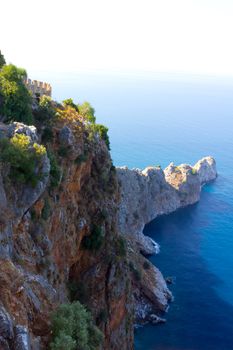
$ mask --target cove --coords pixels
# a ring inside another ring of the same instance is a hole
[[[165,276],[174,276],[175,283],[170,287],[175,298],[166,315],[167,324],[158,326],[148,325],[136,331],[135,349],[160,350],[216,350],[220,349],[229,350],[233,349],[233,306],[220,292],[224,286],[223,278],[219,278],[210,268],[208,264],[208,258],[213,262],[214,258],[211,253],[211,249],[218,249],[218,237],[207,250],[205,246],[208,240],[209,228],[214,229],[213,216],[218,214],[212,212],[211,208],[217,204],[218,211],[222,212],[222,220],[227,220],[224,216],[225,204],[219,205],[218,200],[215,196],[215,187],[224,180],[220,177],[217,181],[204,187],[200,203],[178,211],[170,215],[161,217],[153,221],[145,227],[144,233],[156,240],[161,246],[161,253],[149,259],[160,269]],[[205,257],[209,250],[210,256]],[[215,261],[217,267],[219,261]],[[227,266],[224,272],[228,272]],[[231,279],[231,274],[227,277]]]

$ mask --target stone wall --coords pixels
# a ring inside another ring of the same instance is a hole
[[[51,97],[52,93],[52,88],[50,84],[43,82],[38,81],[36,80],[26,79],[25,82],[25,84],[29,91],[32,93],[33,97],[43,96],[43,95]]]

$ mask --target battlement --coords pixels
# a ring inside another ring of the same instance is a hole
[[[32,95],[34,98],[42,96],[47,96],[51,97],[52,95],[52,88],[50,84],[43,82],[38,81],[36,80],[26,79],[24,82],[27,88],[32,94]]]

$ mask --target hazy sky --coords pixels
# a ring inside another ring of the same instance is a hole
[[[65,0],[41,0],[37,1],[29,0],[2,0],[0,9],[1,13],[0,22],[0,48],[5,55],[6,59],[33,72],[43,70],[58,71],[103,70],[121,70],[126,71],[145,70],[159,72],[183,72],[218,75],[233,75],[233,0]]]

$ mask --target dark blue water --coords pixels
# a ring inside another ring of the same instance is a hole
[[[176,276],[176,282],[171,288],[175,298],[166,316],[167,324],[159,326],[148,325],[136,332],[135,348],[146,350],[172,350],[233,350],[233,137],[233,80],[197,77],[157,76],[150,75],[137,77],[118,75],[107,76],[99,74],[95,75],[64,76],[59,79],[55,76],[50,79],[54,87],[54,94],[59,100],[71,96],[77,101],[89,100],[95,107],[98,120],[109,126],[113,161],[118,165],[127,165],[131,167],[142,167],[161,164],[164,168],[170,161],[178,163],[187,162],[193,164],[203,156],[212,155],[216,158],[219,174],[217,181],[204,187],[200,203],[154,221],[145,227],[145,233],[154,238],[161,246],[161,253],[150,260],[167,276]]]

